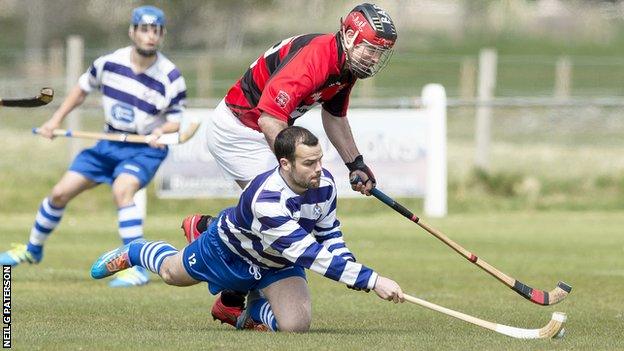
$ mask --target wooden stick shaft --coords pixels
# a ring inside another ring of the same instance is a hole
[[[432,303],[404,293],[404,298],[409,302],[422,306],[441,313],[445,314],[470,323],[477,325],[481,327],[495,331],[497,330],[497,324],[492,322],[486,321],[448,308]]]
[[[121,142],[140,143],[148,143],[147,136],[143,135],[130,134],[126,133],[100,133],[96,132],[74,131],[62,129],[56,129],[52,132],[54,136],[83,138],[86,139],[105,140]],[[163,134],[158,141],[161,144],[170,145],[181,144],[191,139],[199,128],[200,124],[199,122],[192,122],[180,133],[173,133]],[[39,133],[38,128],[33,128],[32,132],[35,134]]]
[[[63,136],[79,138],[90,139],[105,140],[122,142],[137,143],[147,143],[146,139],[144,135],[139,135],[119,133],[99,133],[95,132],[73,131],[69,131],[58,129],[52,133],[56,136]]]
[[[461,246],[449,238],[441,232],[436,230],[425,223],[420,218],[417,224],[422,228],[443,242],[464,257],[509,287],[513,289],[516,280],[505,274]]]
[[[60,129],[56,129],[52,132],[54,136],[82,138],[85,139],[106,140],[119,142],[140,143],[148,144],[148,139],[146,135],[141,135],[121,133],[101,133],[95,132],[75,131]],[[177,133],[173,133],[163,134],[158,140],[158,144],[169,145],[176,145],[185,142],[191,138],[197,128],[196,126],[195,129],[186,133],[181,136]],[[39,134],[38,128],[33,128],[32,131],[35,134]]]
[[[371,194],[405,217],[414,222],[458,253],[487,272],[494,277],[509,287],[513,288],[516,280],[508,276],[481,259],[449,238],[441,232],[434,229],[425,223],[417,216],[409,210],[389,197],[380,190],[376,188],[372,188]]]

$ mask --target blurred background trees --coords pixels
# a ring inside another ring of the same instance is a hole
[[[64,40],[68,34],[78,34],[84,36],[87,46],[92,48],[120,46],[127,42],[125,34],[132,8],[148,3],[164,8],[169,20],[168,50],[223,50],[234,54],[248,46],[265,47],[274,41],[283,37],[306,32],[331,32],[338,28],[339,18],[355,5],[357,1],[295,0],[232,0],[228,1],[206,0],[131,1],[127,0],[0,0],[0,49],[41,48],[55,40]],[[535,0],[380,0],[376,2],[387,9],[397,23],[400,31],[399,46],[423,50],[442,38],[461,47],[463,41],[478,42],[487,45],[510,36],[527,39],[541,39],[555,42],[556,47],[587,45],[607,45],[622,40],[624,5],[623,1]]]

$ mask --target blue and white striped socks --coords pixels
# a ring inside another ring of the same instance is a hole
[[[165,258],[175,254],[179,251],[169,244],[163,241],[145,242],[143,241],[130,244],[128,255],[129,255],[130,263],[134,266],[144,267],[154,273],[159,274],[160,268]]]
[[[119,235],[125,245],[130,242],[143,237],[143,221],[142,214],[138,207],[134,204],[130,204],[130,205],[122,207],[118,209],[118,223]]]
[[[269,303],[265,298],[259,298],[251,303],[248,307],[250,316],[253,320],[257,322],[261,322],[267,326],[273,331],[278,331],[277,321],[276,320]]]
[[[28,246],[28,251],[36,253],[41,253],[44,243],[52,232],[59,224],[65,209],[53,206],[47,197],[42,202],[37,213],[35,221],[31,230]]]

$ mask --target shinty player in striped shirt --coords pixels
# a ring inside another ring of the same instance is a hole
[[[245,329],[304,332],[309,330],[311,322],[311,302],[304,271],[304,267],[357,290],[373,290],[380,298],[398,303],[404,301],[402,290],[396,282],[355,261],[355,257],[345,245],[336,215],[336,188],[331,174],[321,167],[322,151],[317,138],[305,128],[291,126],[280,132],[275,141],[275,151],[279,166],[254,178],[240,197],[238,205],[224,210],[215,218],[203,216],[205,231],[197,234],[196,239],[181,251],[162,241],[150,242],[136,241],[103,254],[92,266],[91,273],[96,280],[134,266],[140,266],[160,275],[166,284],[180,286],[191,286],[203,281],[208,283],[209,291],[215,295],[225,289],[237,291],[253,291],[248,300],[247,308],[231,323],[238,329]]]
[[[186,89],[185,80],[176,66],[159,51],[166,32],[166,17],[161,9],[151,6],[141,6],[132,11],[128,34],[133,44],[97,58],[69,92],[65,100],[49,120],[39,128],[41,136],[53,139],[53,130],[59,128],[70,112],[83,103],[90,93],[97,90],[101,92],[107,132],[118,132],[147,135],[150,143],[145,145],[103,140],[92,147],[84,150],[75,157],[70,167],[43,200],[38,210],[27,244],[15,244],[13,249],[0,253],[0,264],[14,266],[25,263],[39,264],[43,257],[45,244],[60,223],[66,208],[76,196],[103,183],[110,184],[118,214],[118,232],[123,244],[128,243],[143,236],[143,217],[141,209],[134,203],[134,195],[140,189],[148,185],[168,153],[168,148],[155,142],[161,135],[178,131],[185,109]],[[149,277],[146,271],[139,267],[122,272],[109,282],[110,287],[123,287],[140,286],[149,283]]]

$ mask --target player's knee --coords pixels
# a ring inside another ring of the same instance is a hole
[[[175,256],[169,256],[164,259],[159,271],[160,276],[165,283],[169,285],[180,286],[185,286],[188,284],[184,284],[182,280],[179,276],[179,271],[177,266],[176,268]]]
[[[121,206],[125,205],[133,201],[133,197],[134,193],[128,189],[123,187],[113,187],[112,189],[113,197],[116,203]]]
[[[308,332],[310,328],[312,319],[311,312],[311,306],[308,304],[304,304],[297,309],[297,312],[285,317],[278,320],[278,326],[280,331],[287,332],[294,332],[299,333]]]
[[[168,265],[163,264],[160,269],[159,274],[162,279],[166,284],[171,285],[176,285],[175,282],[176,282],[174,270]]]
[[[311,319],[300,318],[298,319],[286,319],[286,321],[278,322],[278,327],[280,332],[285,332],[304,333],[309,331],[311,323]]]
[[[53,206],[58,207],[65,207],[65,205],[69,202],[70,198],[70,197],[64,190],[61,186],[57,185],[55,186],[54,186],[49,197],[49,200]]]

